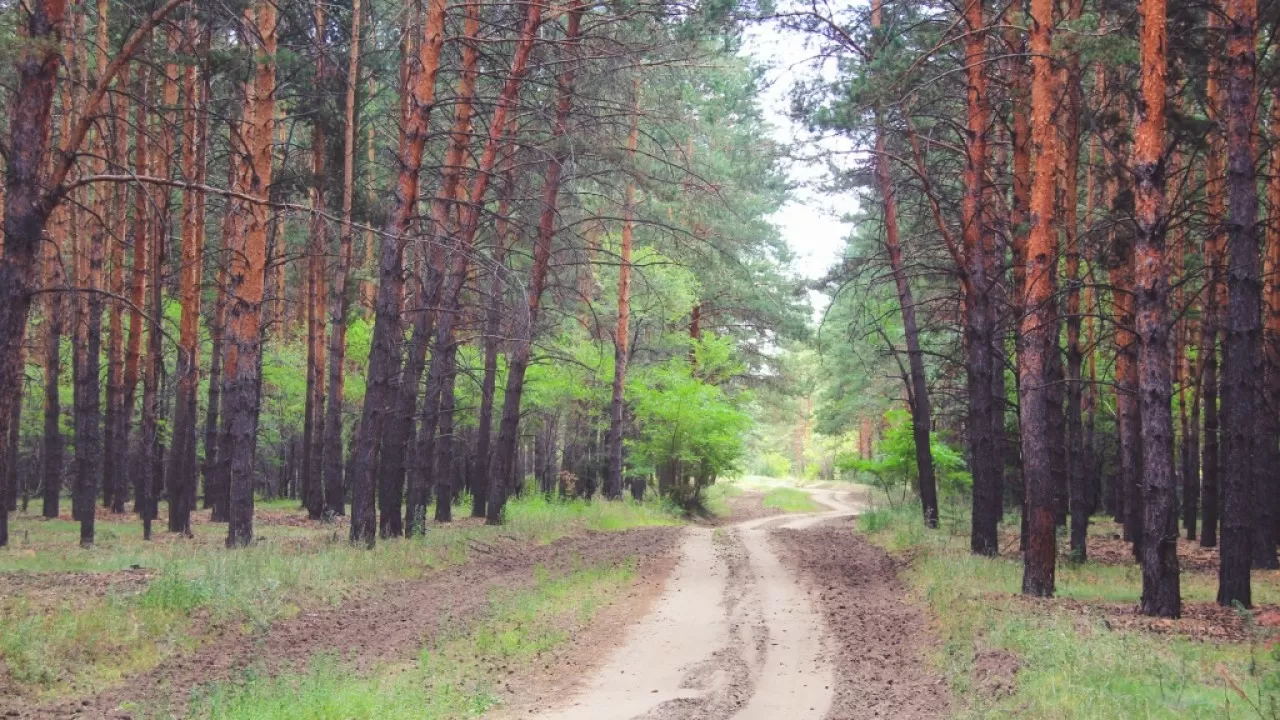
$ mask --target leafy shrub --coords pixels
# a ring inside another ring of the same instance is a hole
[[[837,457],[837,467],[842,470],[871,476],[874,484],[885,492],[891,500],[896,492],[904,501],[908,493],[917,491],[918,478],[912,422],[909,414],[902,410],[893,410],[886,415],[889,425],[875,457],[869,460],[850,455]],[[972,487],[972,477],[960,452],[944,443],[931,433],[930,448],[940,492],[945,495],[968,495]]]
[[[782,478],[790,475],[792,468],[791,460],[783,454],[775,451],[765,452],[760,458],[756,470],[759,475],[774,478]]]

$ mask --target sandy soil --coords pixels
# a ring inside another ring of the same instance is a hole
[[[679,561],[653,611],[638,622],[604,664],[586,680],[577,696],[529,709],[529,715],[548,720],[746,720],[822,718],[828,715],[835,699],[836,668],[823,644],[827,631],[819,606],[811,601],[769,539],[775,527],[803,530],[821,522],[855,513],[838,492],[822,490],[812,494],[831,511],[807,515],[757,518],[714,530],[699,527],[687,529]]]
[[[303,664],[318,653],[332,652],[351,661],[357,672],[383,661],[415,657],[425,643],[448,622],[465,622],[486,609],[492,589],[531,586],[536,565],[555,574],[583,566],[619,562],[632,557],[640,559],[639,573],[650,574],[649,562],[662,562],[679,541],[678,528],[650,528],[617,533],[591,533],[532,548],[513,543],[492,546],[492,551],[456,568],[447,568],[421,579],[391,585],[375,597],[278,622],[262,635],[248,636],[231,629],[193,653],[166,661],[150,672],[96,696],[43,705],[31,705],[14,698],[0,696],[0,716],[39,719],[132,717],[121,705],[136,704],[158,709],[164,708],[174,716],[181,716],[190,690],[198,685],[232,678],[250,666],[269,673]]]
[[[829,630],[829,649],[836,672],[833,703],[826,720],[850,720],[868,718],[892,718],[903,720],[947,717],[950,704],[948,689],[942,677],[927,665],[928,621],[921,610],[905,601],[905,589],[897,579],[894,563],[885,552],[854,533],[841,521],[803,530],[781,528],[772,536],[785,563],[799,570],[810,597],[821,610]]]

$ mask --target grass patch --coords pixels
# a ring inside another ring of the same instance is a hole
[[[906,575],[912,595],[926,604],[943,645],[935,658],[961,700],[958,718],[1041,718],[1083,720],[1122,718],[1275,718],[1280,699],[1280,651],[1265,648],[1261,637],[1246,643],[1196,641],[1182,636],[1109,628],[1101,616],[1086,616],[1047,604],[1038,608],[1019,598],[1022,569],[1020,559],[976,557],[967,551],[967,532],[925,531],[915,507],[867,511],[858,520],[858,530],[891,552],[909,551],[915,560]],[[1058,597],[1094,603],[1138,603],[1142,575],[1138,567],[1058,563]],[[995,650],[1013,653],[1020,663],[1014,695],[1000,698],[984,697],[975,686],[973,676],[975,655]],[[1213,577],[1183,572],[1184,602],[1212,602],[1216,585]],[[1273,578],[1255,579],[1255,592],[1261,597],[1275,597]]]
[[[316,658],[304,672],[268,678],[250,676],[244,682],[216,684],[199,692],[192,717],[208,720],[395,720],[479,717],[500,701],[495,687],[510,673],[531,668],[540,656],[555,649],[571,634],[590,622],[601,605],[631,583],[635,568],[629,563],[619,566],[586,568],[553,579],[540,570],[534,587],[494,598],[489,616],[467,630],[424,647],[416,662],[384,665],[368,676],[355,676],[333,657]]]
[[[804,513],[819,512],[825,508],[811,499],[808,493],[795,488],[779,487],[767,491],[763,498],[763,505],[767,508],[777,509],[787,513]]]
[[[730,499],[743,494],[743,489],[734,481],[719,480],[714,484],[708,487],[703,492],[703,505],[712,516],[719,517],[726,517],[732,513],[729,503]]]
[[[509,502],[506,526],[493,528],[468,519],[447,525],[430,524],[424,537],[379,542],[372,552],[346,543],[346,525],[257,525],[257,544],[231,553],[222,546],[225,525],[199,524],[194,541],[160,532],[152,542],[142,542],[139,530],[130,523],[99,522],[98,545],[89,549],[78,548],[78,523],[18,516],[14,536],[26,539],[0,551],[0,570],[43,580],[35,589],[0,599],[0,652],[9,676],[0,678],[19,691],[48,696],[83,694],[99,690],[200,644],[211,632],[258,632],[307,608],[334,606],[396,580],[416,578],[440,567],[466,562],[471,541],[493,542],[501,538],[541,545],[584,530],[612,531],[680,522],[674,512],[659,502],[557,502],[532,494]],[[149,582],[132,575],[132,567],[151,573]],[[46,581],[30,573],[53,573]],[[59,577],[69,571],[88,575]]]

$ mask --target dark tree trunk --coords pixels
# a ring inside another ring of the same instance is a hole
[[[1226,109],[1228,148],[1227,188],[1228,296],[1223,372],[1223,525],[1218,598],[1219,604],[1251,606],[1250,566],[1274,568],[1277,562],[1266,506],[1271,499],[1258,482],[1260,439],[1258,417],[1262,392],[1262,344],[1259,239],[1256,225],[1258,204],[1254,148],[1254,100],[1256,89],[1256,0],[1226,0],[1226,15],[1228,80]]]
[[[891,174],[881,111],[876,109],[876,173],[882,205],[885,234],[885,244],[894,278],[908,352],[909,370],[908,394],[911,406],[915,455],[923,517],[926,527],[936,528],[938,516],[936,482],[930,445],[931,410],[915,311],[915,305],[905,268],[898,226],[896,194]],[[871,23],[874,33],[879,34],[882,26],[882,3],[878,0],[873,4]],[[985,394],[981,404],[989,409],[992,398],[988,375],[977,391]],[[970,259],[970,265],[979,264],[985,268],[985,261],[975,243],[973,251],[978,257]],[[989,420],[982,424],[985,431],[990,428]],[[983,345],[984,350],[990,347],[990,342]],[[980,136],[971,140],[981,142]],[[974,201],[967,197],[967,204]],[[975,527],[979,524],[975,515]],[[990,315],[983,313],[984,320]]]
[[[1135,303],[1136,324],[1140,345],[1139,378],[1143,456],[1142,500],[1143,512],[1141,558],[1143,573],[1142,612],[1147,615],[1175,618],[1180,616],[1181,607],[1177,545],[1178,540],[1176,486],[1173,465],[1172,377],[1170,351],[1169,287],[1165,239],[1168,222],[1164,199],[1165,168],[1166,30],[1166,0],[1140,0],[1141,22],[1140,40],[1142,102],[1138,103],[1133,170],[1136,194]]]
[[[419,285],[432,288],[429,294],[418,293],[426,307],[413,311],[413,333],[399,383],[395,416],[384,438],[379,474],[380,534],[383,538],[415,534],[426,528],[418,526],[417,519],[424,516],[426,492],[425,488],[431,468],[431,456],[415,457],[413,470],[408,473],[408,494],[406,499],[405,490],[406,468],[414,436],[417,398],[421,388],[427,353],[434,327],[432,307],[436,306],[439,295],[439,274],[434,269],[427,271],[428,281]],[[434,416],[435,410],[424,395],[423,424]],[[404,524],[399,518],[404,504]]]
[[[478,417],[476,462],[471,483],[473,496],[472,517],[485,517],[489,471],[491,464],[490,450],[491,446],[493,409],[495,397],[503,289],[502,276],[498,269],[505,267],[505,232],[499,232],[493,263],[495,270],[492,276],[488,293],[484,342],[484,365],[481,389],[481,402]],[[501,229],[505,230],[507,213],[500,209],[498,220]],[[511,191],[509,178],[503,189],[504,200],[508,198]]]
[[[435,443],[434,475],[437,479],[437,484],[435,520],[439,522],[452,522],[452,506],[457,486],[456,458],[457,446],[454,429],[456,366],[456,345],[451,333],[445,341],[449,343],[448,348],[437,348],[445,357],[445,365],[443,369],[442,388],[438,401],[439,405],[438,436]]]
[[[62,294],[58,292],[48,294],[46,307],[48,327],[45,351],[44,418],[42,452],[43,498],[42,516],[49,519],[58,518],[64,460],[63,451],[64,443],[61,430],[61,407],[59,393],[59,382],[61,366],[60,352],[62,335]],[[60,268],[61,260],[55,243],[49,243],[49,252],[46,257],[51,285],[61,285]]]
[[[1203,401],[1203,464],[1201,486],[1202,524],[1200,535],[1200,546],[1208,548],[1217,546],[1219,518],[1220,429],[1219,422],[1218,391],[1219,387],[1218,366],[1216,304],[1212,290],[1208,294],[1200,352],[1204,362],[1202,395]]]
[[[351,495],[351,541],[372,547],[376,541],[377,525],[375,502],[378,455],[389,414],[394,412],[396,382],[400,375],[401,308],[403,303],[403,258],[408,229],[416,211],[423,154],[428,133],[444,31],[446,4],[443,0],[430,0],[416,60],[403,58],[407,71],[403,74],[404,120],[399,151],[399,169],[388,232],[382,236],[372,344],[367,372],[366,393],[360,421],[352,444],[349,480]]]
[[[216,506],[216,499],[221,490],[217,481],[219,457],[219,423],[222,383],[223,329],[226,311],[226,297],[225,292],[226,274],[221,265],[218,273],[214,314],[209,328],[211,343],[210,363],[208,379],[208,389],[204,433],[204,458],[202,469],[204,483],[203,508],[213,510]]]

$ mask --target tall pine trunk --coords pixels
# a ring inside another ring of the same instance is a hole
[[[1222,386],[1223,494],[1223,520],[1219,578],[1218,603],[1251,607],[1250,566],[1276,567],[1276,557],[1270,529],[1257,521],[1265,501],[1259,494],[1258,472],[1260,444],[1258,417],[1262,388],[1262,344],[1259,242],[1256,225],[1258,200],[1254,159],[1254,99],[1256,87],[1256,0],[1226,0],[1224,5],[1227,41],[1227,187],[1228,299],[1225,332]],[[1266,544],[1255,542],[1255,536],[1267,538]]]
[[[629,177],[625,191],[623,225],[621,235],[618,293],[617,297],[618,315],[614,334],[615,360],[610,409],[610,421],[608,435],[608,464],[603,489],[606,499],[619,499],[622,494],[623,468],[623,429],[625,413],[624,400],[625,380],[629,355],[628,351],[632,260],[636,187],[634,177]],[[627,143],[628,160],[634,165],[638,145],[640,86],[638,79],[633,84],[633,105]]]
[[[254,478],[263,335],[262,320],[270,211],[265,204],[272,181],[273,143],[275,116],[275,65],[277,18],[274,2],[258,0],[246,10],[244,22],[254,30],[256,69],[245,90],[246,98],[240,148],[239,176],[235,188],[254,200],[242,203],[243,231],[229,238],[229,299],[224,341],[223,447],[229,468],[229,524],[226,544],[229,548],[244,547],[253,542]]]
[[[970,0],[964,11],[967,28],[965,47],[967,116],[964,177],[965,191],[962,203],[962,241],[964,249],[965,361],[968,390],[968,446],[974,462],[974,485],[970,544],[974,553],[991,556],[998,553],[998,528],[1003,512],[1003,456],[999,447],[1004,415],[995,403],[1003,394],[1003,370],[998,366],[996,317],[997,309],[993,304],[994,272],[1002,263],[996,255],[988,220],[990,190],[986,180],[988,127],[990,118],[987,77],[984,65],[986,56],[985,11],[983,0]],[[913,425],[918,469],[928,466],[929,501],[924,504],[926,526],[937,526],[937,505],[929,438],[931,418],[914,308],[907,323],[908,305],[913,305],[895,237],[889,248],[906,332],[913,392]],[[886,159],[881,155],[877,163],[882,195],[889,182]],[[926,473],[920,472],[921,494],[925,499]],[[877,128],[877,145],[881,144],[883,131]]]
[[[1143,454],[1141,563],[1143,572],[1142,612],[1147,615],[1178,618],[1181,608],[1177,546],[1176,488],[1173,467],[1173,438],[1170,342],[1169,286],[1165,241],[1168,220],[1164,197],[1165,171],[1166,15],[1166,0],[1142,0],[1140,41],[1141,89],[1132,168],[1135,180],[1137,237],[1135,251],[1135,279],[1134,298],[1137,332],[1140,345],[1139,384]]]
[[[387,230],[381,238],[372,343],[367,372],[366,391],[360,422],[352,444],[350,480],[351,500],[351,541],[372,547],[376,541],[377,518],[374,504],[378,457],[382,436],[395,401],[396,382],[400,373],[402,329],[400,315],[403,302],[403,257],[409,226],[416,213],[422,160],[435,96],[435,84],[443,41],[446,7],[444,0],[429,0],[424,28],[415,57],[405,55],[402,76],[403,126],[398,154],[399,168]]]
[[[1204,261],[1206,268],[1205,310],[1203,319],[1200,352],[1204,366],[1202,394],[1204,419],[1203,432],[1202,512],[1201,547],[1215,547],[1218,543],[1220,516],[1222,457],[1219,394],[1219,346],[1222,334],[1223,315],[1227,302],[1227,286],[1224,278],[1226,249],[1223,229],[1225,222],[1225,175],[1221,160],[1226,154],[1223,132],[1225,126],[1221,77],[1223,63],[1216,53],[1210,53],[1205,90],[1208,115],[1215,126],[1209,136],[1209,149],[1204,158],[1208,234],[1204,242]],[[1221,22],[1218,12],[1211,7],[1207,14],[1207,24],[1211,35],[1220,32]]]
[[[1263,272],[1265,301],[1264,348],[1266,363],[1264,370],[1266,379],[1264,416],[1265,420],[1266,466],[1258,481],[1270,487],[1273,493],[1280,478],[1280,85],[1271,91],[1269,125],[1272,144],[1268,167],[1267,196],[1266,252]]]
[[[173,430],[168,473],[169,481],[169,504],[168,527],[170,532],[191,535],[192,500],[197,479],[197,426],[199,379],[199,324],[203,275],[202,216],[199,212],[195,190],[183,190],[180,229],[181,242],[179,286],[181,310],[177,360]],[[183,94],[182,131],[179,135],[182,179],[187,182],[199,182],[197,165],[200,141],[196,118],[196,65],[188,63],[183,72],[182,90]],[[193,55],[196,29],[192,20],[186,30],[185,50]]]
[[[353,239],[352,212],[354,193],[354,180],[356,116],[356,85],[359,76],[362,9],[360,0],[353,0],[350,49],[346,80],[343,155],[342,223],[337,266],[334,273],[334,288],[330,299],[329,374],[323,429],[323,442],[326,449],[323,460],[323,478],[326,509],[335,516],[346,514],[343,481],[343,398],[345,382],[346,330],[350,303],[348,281],[353,255]]]
[[[1023,345],[1020,357],[1021,425],[1028,522],[1028,543],[1024,557],[1023,594],[1052,597],[1055,587],[1056,544],[1055,539],[1055,493],[1051,464],[1052,449],[1051,428],[1050,355],[1057,352],[1057,320],[1052,305],[1056,283],[1052,269],[1057,250],[1056,234],[1051,224],[1055,215],[1056,172],[1058,141],[1052,112],[1057,90],[1051,62],[1053,27],[1053,3],[1049,0],[1032,0],[1030,6],[1030,49],[1032,56],[1031,109],[1031,140],[1035,157],[1029,209],[1029,228],[1026,251],[1025,307],[1021,327]]]

